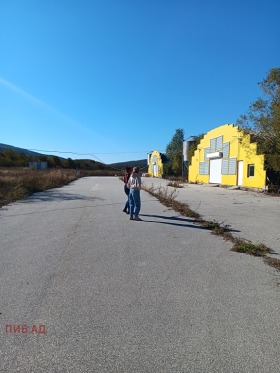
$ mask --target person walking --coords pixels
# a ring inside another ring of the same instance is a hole
[[[128,181],[127,186],[129,189],[129,194],[130,216],[130,220],[135,220],[140,221],[143,220],[139,218],[139,214],[141,207],[140,193],[141,187],[141,177],[139,173],[139,169],[138,167],[134,167],[132,171],[132,173]]]
[[[126,172],[123,179],[124,183],[124,191],[127,196],[127,200],[124,208],[123,211],[124,212],[128,214],[129,214],[129,188],[127,186],[128,181],[132,172],[132,168],[130,167],[126,167]]]

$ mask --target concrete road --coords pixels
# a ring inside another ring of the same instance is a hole
[[[63,188],[37,194],[29,199],[0,208],[0,372],[38,373],[42,372],[71,373],[84,372],[111,373],[278,373],[280,360],[279,279],[276,271],[258,259],[229,251],[231,245],[165,207],[147,193],[142,192],[142,222],[130,221],[122,211],[125,199],[121,182],[116,178],[83,178]]]
[[[202,185],[190,184],[185,183],[183,188],[178,188],[178,200],[187,203],[191,209],[201,214],[205,219],[218,221],[219,223],[228,224],[235,230],[234,235],[247,239],[255,243],[264,243],[278,254],[280,254],[280,197],[273,197],[269,195],[252,191],[234,190],[215,186],[207,184]],[[148,186],[165,187],[170,181],[158,178],[143,178],[144,183]],[[168,187],[169,190],[174,190],[174,187]]]

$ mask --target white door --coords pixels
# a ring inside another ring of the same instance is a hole
[[[157,175],[157,166],[155,163],[153,166],[153,176],[156,177]]]
[[[210,160],[210,175],[209,182],[212,183],[221,183],[222,179],[221,169],[222,165],[222,159],[218,158],[220,159],[214,159]]]
[[[238,186],[242,186],[243,184],[243,161],[238,161]]]

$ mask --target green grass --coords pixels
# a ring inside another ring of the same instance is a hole
[[[236,239],[236,241],[232,249],[232,251],[243,253],[250,255],[261,257],[263,257],[270,253],[272,253],[272,250],[263,244],[262,243],[258,244],[253,244],[252,242],[240,239]]]

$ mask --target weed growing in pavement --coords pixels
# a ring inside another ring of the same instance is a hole
[[[183,184],[182,186],[179,181],[175,180],[172,181],[171,179],[167,185],[168,186],[170,186],[176,188],[183,188]]]
[[[271,254],[274,252],[262,243],[256,244],[244,239],[234,237],[230,231],[230,225],[224,225],[215,221],[209,221],[203,220],[200,214],[195,211],[191,210],[187,204],[177,201],[176,198],[178,194],[177,190],[168,191],[168,188],[156,188],[152,185],[151,187],[144,186],[143,189],[155,197],[166,206],[170,207],[184,216],[195,218],[194,223],[198,224],[210,230],[212,234],[220,236],[225,240],[232,242],[234,245],[231,250],[233,251],[263,258],[265,263],[273,267],[280,272],[280,259],[268,257],[267,254]]]
[[[184,203],[182,203],[176,200],[178,193],[177,189],[170,190],[169,191],[167,187],[163,188],[163,187],[156,188],[152,185],[151,187],[142,186],[142,189],[146,191],[156,198],[164,205],[173,209],[178,212],[182,215],[188,217],[190,217],[196,219],[201,219],[201,215],[196,212],[190,209],[188,205]]]
[[[269,257],[264,257],[263,259],[265,263],[273,267],[277,270],[280,271],[280,259]]]
[[[235,242],[232,251],[243,253],[250,255],[261,257],[265,257],[267,254],[272,253],[272,250],[263,244],[262,243],[258,244],[253,244],[252,242],[244,240],[245,239],[235,239]]]
[[[223,225],[223,223],[219,223],[215,221],[208,221],[203,220],[199,221],[200,225],[212,231],[212,234],[222,236],[226,235],[224,234],[226,233],[230,233],[227,231],[230,229],[230,225],[226,224],[227,225]],[[228,234],[227,239],[227,240],[231,240],[231,236],[232,235]]]

